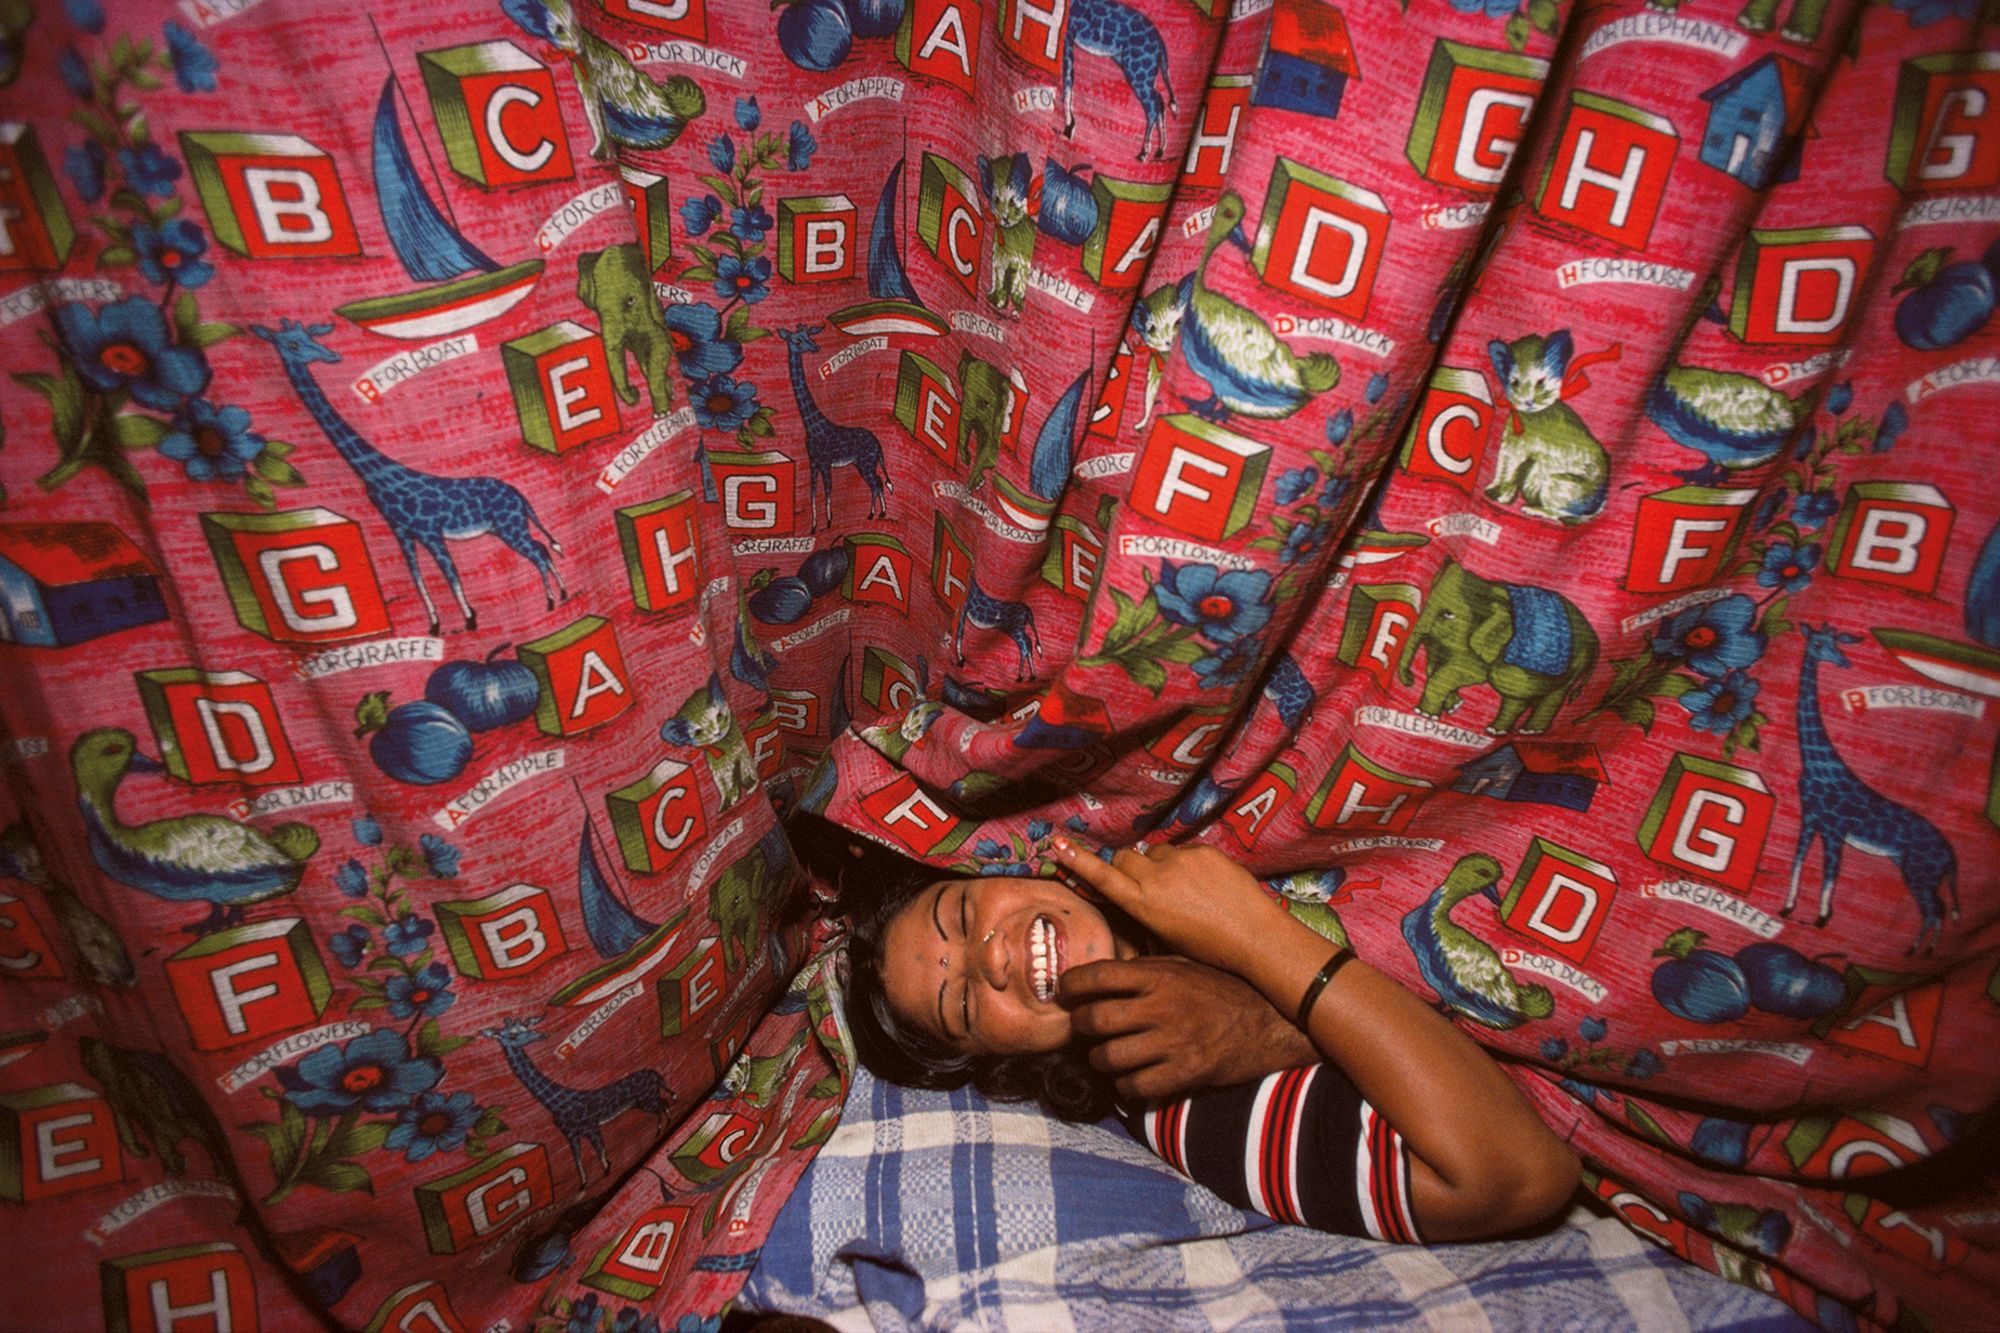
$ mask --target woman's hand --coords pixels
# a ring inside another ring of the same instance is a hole
[[[1119,851],[1110,863],[1060,837],[1052,843],[1057,861],[1066,871],[1146,927],[1174,952],[1199,962],[1241,974],[1243,963],[1278,930],[1301,928],[1253,876],[1221,852],[1206,846],[1158,847],[1142,854],[1133,848]]]

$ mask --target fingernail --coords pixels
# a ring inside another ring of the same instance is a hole
[[[1068,853],[1073,850],[1069,841],[1065,838],[1059,835],[1052,839],[1052,846],[1054,850],[1064,853]]]

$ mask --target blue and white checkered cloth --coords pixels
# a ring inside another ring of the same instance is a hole
[[[1421,1328],[1436,1330],[1797,1330],[1809,1327],[1773,1299],[1684,1265],[1611,1219],[1579,1210],[1552,1233],[1527,1241],[1423,1247],[1392,1246],[1282,1226],[1230,1207],[1171,1171],[1114,1125],[1068,1126],[1030,1107],[993,1104],[969,1090],[946,1094],[907,1090],[878,1081],[858,1072],[843,1118],[778,1218],[741,1298],[745,1307],[816,1315],[842,1329],[975,1329],[1032,1333],[1150,1330]]]

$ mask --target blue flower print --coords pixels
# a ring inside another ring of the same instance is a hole
[[[983,860],[994,860],[1011,855],[1011,848],[990,837],[982,837],[974,845],[972,850],[975,858]]]
[[[1814,543],[1795,547],[1791,543],[1774,542],[1766,552],[1757,575],[1758,585],[1768,588],[1779,588],[1787,594],[1795,594],[1807,587],[1822,557],[1822,549]]]
[[[1389,378],[1386,372],[1377,372],[1370,379],[1364,391],[1365,402],[1372,405],[1380,401],[1388,388]],[[1511,3],[1506,12],[1511,13],[1514,7]]]
[[[444,879],[456,878],[459,870],[460,850],[440,836],[432,833],[425,833],[420,837],[419,846],[426,860],[430,875],[435,878]]]
[[[1761,684],[1741,670],[1731,670],[1718,679],[1710,680],[1681,696],[1679,702],[1690,714],[1689,723],[1697,730],[1717,735],[1726,735],[1750,715]]]
[[[1317,502],[1324,509],[1329,509],[1337,505],[1344,499],[1352,484],[1349,477],[1339,474],[1329,475],[1321,488]]]
[[[1081,815],[1073,814],[1065,820],[1065,827],[1071,831],[1080,834],[1088,832],[1088,823]]]
[[[89,101],[93,94],[92,78],[85,61],[75,47],[66,45],[57,57],[57,70],[66,87],[78,100]]]
[[[1033,867],[1021,862],[997,862],[982,865],[979,872],[983,876],[1016,877],[1033,877]]]
[[[200,258],[208,249],[208,238],[195,223],[183,218],[171,220],[157,228],[147,223],[135,223],[132,229],[131,240],[140,270],[149,281],[162,285],[173,281],[186,288],[200,288],[213,277],[214,267]]]
[[[359,925],[349,925],[332,936],[329,941],[329,947],[343,967],[351,969],[359,965],[372,943],[372,937],[366,929]]]
[[[447,1095],[426,1091],[417,1095],[400,1113],[398,1121],[390,1130],[384,1142],[386,1149],[403,1152],[407,1162],[420,1162],[441,1151],[453,1151],[463,1146],[470,1132],[484,1113],[468,1092],[455,1092]]]
[[[1270,618],[1271,606],[1266,600],[1273,577],[1266,571],[1243,570],[1219,571],[1213,564],[1193,563],[1178,566],[1162,561],[1160,578],[1154,589],[1160,611],[1171,623],[1198,628],[1205,637],[1218,644],[1229,644],[1259,630]]]
[[[1190,666],[1197,678],[1197,684],[1204,689],[1231,689],[1241,683],[1248,667],[1254,658],[1257,640],[1245,639],[1234,643],[1224,644],[1194,661]]]
[[[1595,1106],[1602,1090],[1596,1086],[1573,1079],[1566,1078],[1560,1080],[1558,1085],[1576,1099],[1588,1105]],[[1608,1099],[1611,1094],[1603,1093]]]
[[[265,449],[266,439],[250,429],[251,417],[246,409],[236,406],[213,404],[202,398],[190,398],[183,403],[170,429],[157,446],[162,455],[182,464],[185,475],[191,481],[237,480],[243,476],[247,465]]]
[[[746,98],[737,98],[734,107],[735,119],[739,128],[747,133],[757,130],[761,122],[761,112],[757,98],[754,94]]]
[[[274,1072],[288,1100],[304,1114],[332,1118],[356,1106],[368,1112],[384,1113],[402,1110],[419,1094],[431,1090],[443,1075],[442,1066],[434,1057],[413,1056],[401,1032],[380,1029],[341,1045],[329,1044],[315,1049],[293,1066],[281,1066]]]
[[[741,344],[721,337],[722,318],[716,307],[703,303],[669,305],[664,312],[664,321],[682,374],[692,380],[700,380],[714,374],[727,374],[741,363],[743,355]]]
[[[164,197],[173,194],[175,183],[182,174],[182,165],[166,154],[156,142],[148,142],[138,146],[118,150],[120,166],[130,184],[144,195]]]
[[[746,243],[760,242],[773,224],[772,215],[760,207],[740,208],[732,209],[731,232]]]
[[[1889,0],[1890,8],[1907,13],[1911,28],[1922,28],[1950,18],[1970,20],[1978,12],[1978,0]]]
[[[736,164],[736,150],[733,141],[727,134],[717,136],[710,144],[707,153],[710,164],[718,172],[726,175],[733,172]]]
[[[1804,530],[1817,529],[1833,516],[1838,507],[1838,499],[1832,492],[1807,492],[1794,497],[1791,512],[1791,521],[1798,527]]]
[[[1766,646],[1766,636],[1751,628],[1756,607],[1747,595],[1735,594],[1713,603],[1691,608],[1676,615],[1651,641],[1652,652],[1662,659],[1680,659],[1700,675],[1715,678],[1730,670],[1750,666],[1762,656]]]
[[[102,32],[106,21],[100,0],[64,0],[64,9],[71,23],[86,32],[94,34]]]
[[[1540,1044],[1539,1051],[1543,1060],[1553,1063],[1562,1060],[1568,1052],[1568,1043],[1563,1037],[1557,1036],[1544,1037]]]
[[[1902,401],[1896,399],[1885,409],[1878,426],[1872,449],[1875,454],[1888,452],[1908,427],[1908,413]]]
[[[1351,433],[1354,422],[1354,414],[1351,408],[1343,408],[1327,420],[1324,430],[1328,443],[1335,446],[1343,444]]]
[[[662,1328],[657,1317],[644,1312],[637,1307],[627,1306],[617,1312],[612,1324],[611,1333],[662,1333]]]
[[[757,388],[751,381],[738,381],[727,375],[713,375],[690,389],[690,397],[697,422],[702,428],[733,432],[742,427],[757,410]]]
[[[206,387],[211,372],[199,350],[170,343],[164,316],[152,302],[132,296],[94,311],[79,303],[64,304],[53,315],[62,342],[80,376],[93,388],[105,393],[125,389],[139,404],[168,411]]]
[[[1308,466],[1301,468],[1288,470],[1280,474],[1274,486],[1274,498],[1279,505],[1290,505],[1304,496],[1318,482],[1318,472],[1316,468]]]
[[[789,128],[787,167],[791,172],[798,172],[806,170],[818,148],[817,141],[804,121],[794,120]]]
[[[345,897],[357,899],[367,895],[369,888],[368,875],[357,859],[349,858],[337,870],[334,878],[337,889]]]
[[[426,1017],[437,1017],[452,1007],[457,998],[450,988],[450,973],[441,962],[433,962],[413,975],[392,975],[385,984],[385,995],[389,1002],[390,1015],[400,1020],[407,1020],[420,1013]]]
[[[1289,564],[1307,558],[1314,554],[1323,543],[1324,529],[1319,524],[1296,524],[1288,533],[1280,553],[1281,562]]]
[[[391,954],[401,957],[413,956],[426,948],[426,939],[434,930],[433,923],[426,918],[406,914],[385,928],[383,932],[385,946]]]
[[[772,271],[772,264],[768,258],[739,259],[732,255],[724,255],[718,258],[716,268],[717,276],[713,285],[716,294],[726,299],[740,299],[747,304],[758,304],[770,294],[768,284]]]
[[[702,1317],[690,1313],[682,1315],[675,1326],[674,1333],[721,1333],[721,1315]]]
[[[1050,836],[1053,830],[1051,822],[1045,819],[1038,818],[1030,821],[1025,830],[1026,837],[1032,842],[1038,842]]]
[[[598,1322],[598,1297],[593,1293],[588,1293],[570,1305],[569,1318],[565,1333],[599,1333]]]
[[[193,31],[177,21],[168,20],[164,26],[164,34],[178,87],[182,93],[211,92],[216,88],[217,59]]]
[[[1629,1077],[1642,1080],[1649,1079],[1663,1068],[1662,1062],[1657,1054],[1649,1047],[1635,1052],[1628,1061],[1625,1071]]]
[[[94,140],[86,140],[65,152],[63,169],[80,196],[85,202],[96,202],[104,194],[107,159],[103,147]]]
[[[1600,1016],[1592,1015],[1586,1017],[1579,1022],[1579,1034],[1585,1040],[1593,1043],[1603,1040],[1608,1030],[1607,1021]]]
[[[353,837],[357,844],[364,846],[377,846],[383,841],[383,835],[379,824],[372,815],[364,814],[351,819],[351,829]]]
[[[1841,382],[1830,389],[1826,398],[1827,411],[1836,416],[1842,415],[1852,406],[1853,392],[1852,380]]]
[[[718,198],[712,194],[686,198],[679,209],[685,230],[690,237],[698,237],[704,235],[720,214],[722,207]]]
[[[1760,497],[1753,519],[1753,529],[1760,532],[1776,519],[1783,507],[1789,492],[1782,487]]]

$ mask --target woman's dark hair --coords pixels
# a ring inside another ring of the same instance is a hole
[[[1068,1121],[1095,1121],[1110,1112],[1113,1090],[1089,1065],[1079,1045],[1039,1054],[977,1057],[954,1050],[920,1028],[901,1020],[890,1006],[882,975],[885,936],[891,919],[926,887],[953,876],[894,852],[815,814],[794,814],[786,823],[800,861],[836,893],[828,912],[846,919],[848,944],[847,1020],[861,1063],[880,1078],[906,1086],[946,1091],[970,1085],[994,1101],[1037,1101],[1048,1113]]]

